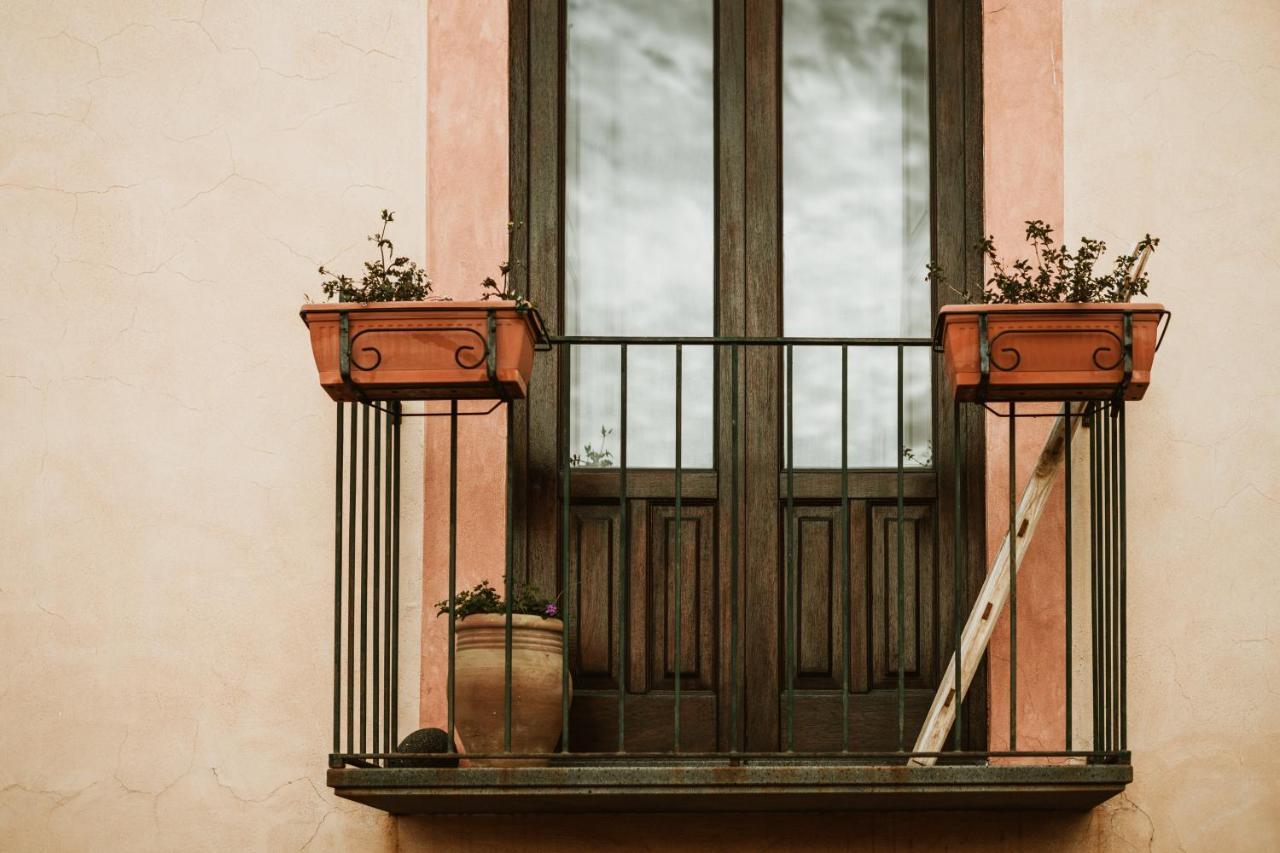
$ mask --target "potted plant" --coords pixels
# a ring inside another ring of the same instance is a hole
[[[429,296],[433,285],[423,270],[407,258],[395,256],[394,245],[385,234],[395,215],[383,209],[381,230],[367,238],[378,246],[379,258],[365,263],[365,273],[359,283],[321,267],[323,293],[338,302],[303,304],[300,315],[308,327],[321,385],[334,400],[505,399],[526,397],[535,349],[547,340],[540,317],[532,305],[505,285],[509,264],[502,264],[503,286],[486,277],[482,301],[454,301]]]
[[[1023,258],[1007,266],[999,257],[990,237],[977,246],[989,262],[991,273],[982,290],[983,304],[946,305],[940,310],[934,334],[935,348],[942,350],[945,373],[958,399],[969,401],[1104,399],[1119,395],[1128,400],[1141,399],[1148,387],[1154,354],[1159,344],[1161,320],[1170,314],[1160,304],[1131,302],[1132,297],[1146,294],[1149,281],[1143,268],[1159,240],[1146,234],[1132,253],[1118,256],[1110,273],[1095,276],[1094,267],[1107,248],[1102,241],[1084,237],[1077,252],[1053,243],[1051,227],[1039,220],[1027,221],[1026,236],[1036,255],[1035,265]],[[946,276],[932,263],[926,280],[946,285]],[[969,293],[950,289],[969,303]]]
[[[456,621],[455,650],[455,716],[458,733],[467,753],[500,753],[504,751],[506,602],[487,580],[456,594],[452,608]],[[562,665],[564,624],[558,617],[558,604],[540,595],[535,587],[529,586],[511,596],[511,752],[519,754],[553,753],[562,731]],[[546,764],[546,759],[481,759],[476,764]],[[448,599],[437,604],[438,616],[451,612]]]

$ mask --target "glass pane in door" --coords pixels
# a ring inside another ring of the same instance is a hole
[[[565,170],[565,324],[568,335],[707,336],[714,335],[714,0],[567,0]],[[632,346],[628,355],[628,464],[635,467],[672,467],[675,461],[675,350],[668,346]],[[617,465],[620,450],[619,349],[602,346],[575,349],[571,361],[571,450],[584,465]],[[709,347],[686,347],[683,356],[683,466],[711,467],[713,445],[713,356]]]
[[[783,261],[784,333],[789,336],[874,337],[927,337],[930,333],[930,289],[923,279],[931,247],[927,0],[783,0]],[[851,467],[897,467],[897,349],[857,347],[849,350],[849,463]],[[798,347],[795,352],[793,393],[796,467],[834,467],[840,464],[840,350]],[[927,346],[904,349],[903,380],[905,465],[931,464],[930,354]]]

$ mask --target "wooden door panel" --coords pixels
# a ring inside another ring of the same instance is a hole
[[[676,643],[676,595],[678,574],[680,594],[680,628],[679,663],[682,690],[714,689],[716,618],[715,507],[708,505],[682,505],[679,572],[676,559],[676,517],[674,504],[652,502],[649,507],[648,586],[650,604],[647,623],[650,661],[647,690],[673,689],[677,662]]]
[[[795,518],[797,567],[796,580],[797,604],[800,616],[797,627],[797,678],[830,682],[844,656],[840,650],[842,626],[838,615],[842,572],[837,564],[838,554],[834,520],[827,514],[798,513]]]
[[[621,568],[618,563],[621,549],[620,511],[617,505],[588,505],[571,506],[570,595],[570,659],[576,687],[588,689],[616,688],[620,661],[619,591],[621,587]]]
[[[908,688],[932,688],[936,686],[937,630],[935,611],[937,571],[934,558],[933,507],[928,504],[904,505],[902,521],[904,602],[902,613],[904,647],[901,662]],[[896,505],[872,504],[869,509],[871,598],[868,603],[871,607],[872,688],[896,689],[899,669],[898,514]]]
[[[840,539],[844,525],[839,502],[795,505],[791,529],[796,538],[795,701],[795,750],[840,750],[842,746],[844,655],[849,655],[849,750],[884,752],[898,749],[897,710],[897,503],[850,499],[848,569],[840,563]],[[949,615],[937,610],[938,576],[934,550],[934,504],[930,501],[904,504],[903,515],[905,613],[905,722],[911,737],[921,724],[931,702],[939,670],[939,638],[949,630]],[[778,704],[781,720],[787,720],[788,693],[783,683]],[[849,595],[849,641],[844,640],[843,597]],[[786,642],[783,636],[778,656],[785,661]],[[786,505],[778,507],[786,529]],[[780,577],[785,570],[785,549],[780,561]]]
[[[570,628],[570,657],[575,686],[570,718],[570,744],[574,751],[614,751],[618,744],[618,674],[622,665],[620,612],[624,578],[629,596],[627,643],[629,648],[625,718],[625,748],[634,751],[669,751],[674,745],[675,606],[676,570],[674,501],[640,500],[628,501],[629,536],[625,572],[621,564],[621,511],[618,503],[570,502],[570,587],[573,607]],[[680,744],[683,751],[713,751],[717,748],[719,703],[716,691],[719,618],[717,605],[716,506],[706,503],[681,505],[681,653]]]
[[[660,753],[673,751],[674,737],[674,695],[669,691],[642,694],[628,694],[625,714],[625,749],[630,752]],[[579,692],[575,689],[570,722],[570,744],[573,752],[615,752],[618,747],[617,724],[618,708],[616,694],[593,691]],[[718,711],[717,697],[708,691],[686,694],[681,690],[681,752],[714,752],[717,748],[716,718]]]
[[[897,699],[895,691],[875,691],[867,694],[851,696],[849,706],[849,750],[857,752],[892,752],[898,750]],[[839,691],[831,692],[801,692],[796,695],[794,730],[795,750],[801,752],[841,752],[843,735],[842,723],[843,703]],[[906,749],[910,749],[923,723],[934,696],[934,690],[910,689],[904,693],[904,739]],[[785,693],[779,705],[781,709],[786,700]]]

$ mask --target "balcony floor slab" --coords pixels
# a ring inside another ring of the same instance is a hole
[[[1122,792],[1132,778],[1131,765],[964,765],[924,767],[838,764],[705,766],[670,763],[656,766],[618,763],[602,766],[411,768],[345,768],[328,770],[328,783],[338,796],[397,814],[442,814],[616,812],[674,812],[922,810],[1036,810],[1085,811]]]

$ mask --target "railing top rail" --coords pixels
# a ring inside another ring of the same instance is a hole
[[[809,337],[710,336],[631,336],[609,335],[550,335],[547,340],[554,345],[626,345],[751,346],[839,346],[862,347],[931,347],[934,341],[929,337],[875,337],[871,338]]]

